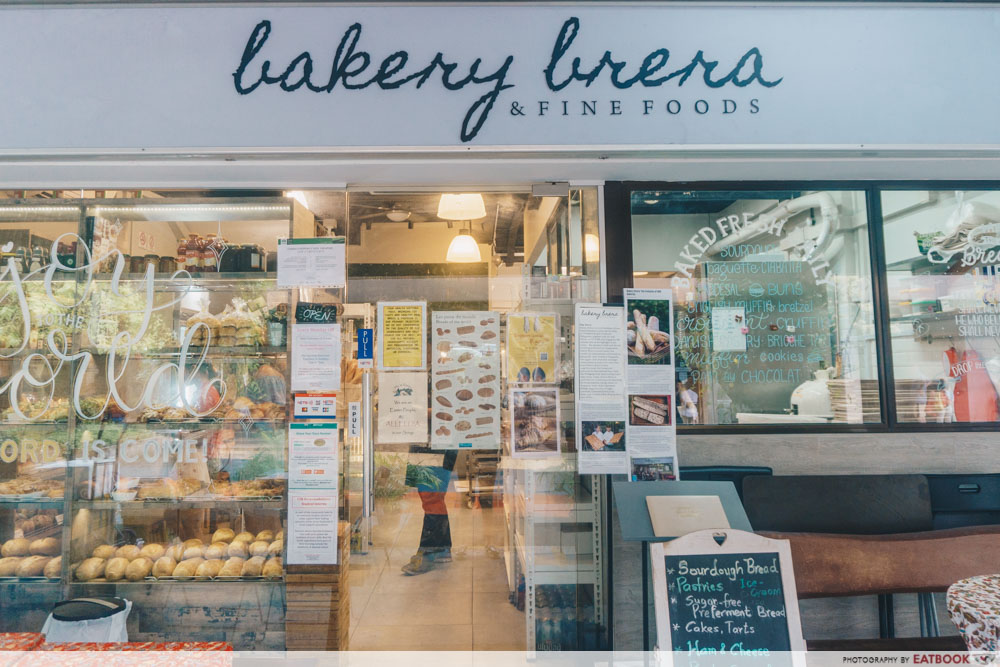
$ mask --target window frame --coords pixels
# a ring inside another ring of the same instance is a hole
[[[888,304],[888,290],[881,199],[883,191],[956,190],[1000,190],[1000,181],[980,180],[878,180],[790,181],[610,181],[604,185],[606,265],[604,269],[609,303],[622,303],[622,289],[633,287],[631,198],[632,192],[649,190],[668,191],[718,191],[751,192],[765,190],[857,191],[865,193],[873,305],[875,316],[875,351],[878,364],[879,395],[881,422],[863,424],[781,424],[677,425],[679,435],[866,433],[988,432],[1000,430],[1000,423],[983,422],[965,423],[928,423],[900,422],[897,418],[893,361]]]

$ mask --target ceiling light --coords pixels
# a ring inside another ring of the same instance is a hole
[[[444,220],[475,220],[486,216],[485,204],[482,195],[477,193],[455,194],[446,193],[441,195],[438,208],[437,216]]]
[[[659,201],[658,199],[644,199],[643,202],[648,205],[654,205],[660,202]]]
[[[633,274],[635,277],[639,277],[646,276],[650,273],[647,271],[634,271]]]
[[[482,261],[479,246],[475,239],[468,230],[461,230],[451,241],[446,254],[446,261],[452,263],[473,263]]]
[[[404,222],[410,218],[411,212],[398,209],[392,209],[387,212],[386,216],[390,221],[395,222]]]
[[[589,263],[600,262],[600,243],[598,237],[594,234],[587,233],[584,238],[585,261]]]

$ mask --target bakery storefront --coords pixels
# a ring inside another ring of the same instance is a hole
[[[634,650],[643,647],[639,546],[621,540],[611,481],[694,479],[707,468],[756,467],[781,475],[1000,473],[995,428],[1000,417],[996,274],[1000,201],[996,90],[975,87],[995,60],[994,7],[664,6],[205,5],[5,7],[0,36],[7,62],[0,137],[0,632],[39,632],[58,601],[112,595],[130,603],[125,631],[130,642],[204,642],[248,650]],[[661,391],[630,392],[621,416],[587,366],[614,369],[616,355],[636,366],[673,357],[677,376]],[[582,347],[582,319],[630,299],[621,348]],[[806,636],[831,636],[866,617],[860,606],[802,608]],[[915,46],[937,33],[967,37],[934,55]],[[662,440],[633,438],[634,426],[655,427]]]

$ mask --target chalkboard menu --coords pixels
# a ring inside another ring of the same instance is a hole
[[[800,384],[813,378],[812,372],[824,366],[833,367],[836,335],[833,318],[828,306],[828,286],[817,283],[808,263],[797,261],[725,261],[700,263],[697,299],[675,313],[678,364],[686,367],[704,387],[714,386],[717,396],[702,396],[702,403],[716,405],[718,423],[736,422],[736,413],[784,413],[790,406],[791,394]],[[733,331],[726,331],[726,340],[718,339],[723,333],[718,321],[713,328],[712,314],[714,309],[724,309],[728,320],[736,320]],[[743,335],[742,345],[734,345],[733,337]]]
[[[685,555],[669,555],[665,557],[671,648],[678,652],[718,653],[737,655],[753,655],[758,653],[791,650],[779,553],[741,553]]]

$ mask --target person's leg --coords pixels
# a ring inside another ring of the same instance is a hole
[[[435,478],[435,483],[417,486],[424,514],[420,543],[417,553],[401,568],[406,575],[420,574],[433,568],[434,564],[451,560],[451,543],[450,525],[445,498],[452,471],[434,466],[431,470]]]

